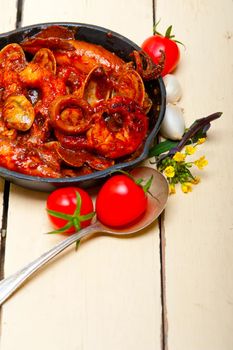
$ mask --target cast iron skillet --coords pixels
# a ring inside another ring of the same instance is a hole
[[[115,165],[103,171],[97,171],[91,174],[84,175],[77,177],[52,179],[54,178],[44,178],[26,175],[0,167],[0,177],[1,177],[23,187],[35,190],[44,191],[51,191],[59,187],[68,186],[75,186],[88,187],[96,185],[102,179],[108,176],[114,171],[121,169],[127,170],[134,167],[147,158],[150,147],[158,132],[165,113],[165,104],[166,98],[165,89],[162,78],[151,81],[146,85],[146,90],[150,97],[154,103],[154,107],[149,115],[149,133],[141,153],[134,159],[129,159]],[[0,49],[6,45],[14,42],[19,43],[25,38],[33,36],[40,31],[50,25],[59,25],[74,29],[76,39],[85,41],[101,45],[110,51],[114,52],[125,61],[129,61],[129,54],[134,50],[140,50],[140,47],[125,37],[117,33],[101,27],[87,24],[63,22],[45,23],[27,26],[4,34],[0,34]]]

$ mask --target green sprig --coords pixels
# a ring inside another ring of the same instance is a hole
[[[182,150],[184,146],[195,143],[200,138],[207,137],[207,132],[211,125],[211,122],[221,117],[222,113],[220,112],[216,112],[206,117],[195,120],[191,126],[186,130],[181,140],[177,141],[166,140],[159,143],[155,145],[150,149],[149,154],[149,158],[156,157],[156,163],[159,163],[162,159],[166,157],[166,156],[171,157],[178,151]]]
[[[175,39],[175,35],[173,34],[172,33],[172,25],[169,26],[166,30],[165,35],[164,35],[157,31],[158,24],[159,24],[161,19],[159,19],[159,20],[153,27],[153,31],[154,35],[158,35],[164,37],[165,37],[179,44],[180,44],[185,47],[185,46],[182,42]]]

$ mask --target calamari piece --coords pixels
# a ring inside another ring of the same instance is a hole
[[[51,126],[48,118],[40,114],[37,114],[35,118],[34,122],[32,126],[28,132],[19,135],[18,138],[21,143],[26,143],[31,145],[34,147],[40,146],[45,143],[50,139],[51,130]]]
[[[39,157],[42,162],[58,172],[60,171],[60,162],[61,164],[60,158],[57,154],[58,142],[54,141],[49,141],[51,142],[47,142],[37,148],[37,150],[36,150]]]
[[[75,94],[77,97],[85,99],[91,106],[93,106],[97,103],[101,101],[106,100],[110,97],[111,92],[113,88],[112,84],[107,74],[102,66],[98,66],[93,68],[87,76],[85,80],[80,89],[75,92]]]
[[[80,89],[84,82],[86,78],[86,76],[83,72],[79,70],[74,67],[66,66],[58,66],[57,71],[57,75],[64,83],[66,87],[68,95],[69,94],[74,94]]]
[[[158,64],[155,64],[152,60],[148,55],[148,54],[143,51],[138,51],[134,50],[131,55],[135,63],[135,68],[136,70],[141,76],[144,80],[149,80],[156,79],[160,76],[162,71],[164,67],[165,55],[163,51],[161,51],[161,57]]]
[[[32,105],[28,99],[23,95],[18,95],[14,96],[10,95],[12,96],[8,97],[4,104],[2,112],[3,118],[6,124],[7,128],[12,129],[10,128],[22,131],[26,131],[30,129],[34,121],[35,117],[34,109]]]
[[[56,178],[61,177],[60,172],[60,166],[58,161],[54,167],[54,162],[52,163],[49,161],[56,156],[53,150],[53,155],[51,150],[40,148],[36,148],[28,147],[19,143],[20,142],[10,140],[7,138],[0,137],[0,166],[4,167],[10,170],[33,176],[45,177]]]
[[[72,43],[68,40],[57,38],[45,38],[47,39],[39,38],[31,38],[33,39],[28,39],[28,40],[21,43],[21,45],[24,51],[29,53],[34,54],[40,50],[42,48],[47,48],[51,50],[57,50],[72,51],[76,50]]]
[[[23,84],[28,87],[32,87],[43,88],[44,83],[45,84],[47,85],[49,80],[52,76],[52,72],[43,67],[39,64],[39,63],[31,61],[25,68],[25,69],[20,72],[20,79]]]
[[[82,41],[76,40],[69,41],[70,45],[75,49],[69,52],[62,50],[53,51],[58,65],[66,65],[73,66],[87,74],[95,67],[98,65],[102,66],[112,71],[118,71],[122,67],[125,62],[119,57],[113,53],[107,50],[102,46]]]
[[[74,39],[75,33],[75,31],[71,29],[69,29],[63,26],[55,25],[51,25],[46,28],[42,30],[34,36],[36,37],[43,38],[51,38],[51,37],[55,38],[59,38],[63,39],[70,40]]]
[[[117,70],[125,63],[118,56],[102,47],[102,46],[78,40],[74,40],[74,35],[73,31],[63,27],[57,26],[52,26],[43,30],[35,36],[30,38],[26,38],[21,44],[22,48],[27,52],[34,54],[41,48],[48,48],[52,50],[55,56],[58,65],[62,65],[73,66],[85,72],[86,74],[97,65],[101,65],[112,70]]]
[[[76,98],[74,95],[67,95],[65,96],[60,96],[55,99],[52,103],[49,109],[49,114],[51,123],[55,129],[58,129],[65,133],[73,135],[81,133],[87,130],[90,126],[93,111],[91,107],[85,100]]]
[[[58,154],[65,163],[73,167],[80,167],[84,165],[85,164],[87,164],[92,168],[96,170],[103,170],[110,167],[110,166],[114,165],[114,161],[112,160],[107,159],[103,157],[99,156],[96,155],[84,150],[73,150],[65,148],[61,146],[57,148],[57,150]]]
[[[92,145],[89,144],[85,133],[84,134],[76,135],[68,135],[64,133],[59,130],[55,130],[54,133],[56,138],[64,148],[73,149],[73,150],[82,149],[90,151],[93,151],[93,149]]]
[[[64,81],[60,78],[54,75],[54,74],[51,70],[44,67],[37,63],[32,61],[26,67],[23,71],[19,73],[21,84],[25,87],[32,89],[38,89],[41,96],[41,98],[36,104],[34,108],[37,115],[39,113],[45,116],[49,115],[48,114],[48,109],[53,100],[58,96],[66,94],[66,87]]]
[[[21,44],[22,48],[27,52],[34,54],[42,48],[48,48],[56,50],[58,49],[67,50],[74,50],[73,44],[70,44],[69,40],[74,40],[74,33],[73,31],[62,26],[52,25],[42,30],[34,36],[29,38],[24,39]]]
[[[22,41],[21,45],[24,51],[34,54],[42,48],[47,48],[55,50],[61,49],[62,50],[74,50],[74,48],[70,41],[74,40],[74,33],[73,31],[62,26],[53,25],[46,28],[42,30],[33,37],[26,38]]]
[[[23,86],[20,81],[19,74],[26,66],[26,60],[25,55],[20,45],[15,43],[5,46],[0,52],[0,87],[2,90],[1,98],[4,102],[10,95],[15,94],[20,94],[24,92]]]
[[[117,96],[101,104],[96,108],[97,110],[93,117],[93,123],[91,127],[87,132],[87,140],[90,146],[92,146],[97,153],[111,159],[114,159],[125,156],[134,152],[141,146],[148,131],[148,119],[140,107],[132,100],[121,96]]]

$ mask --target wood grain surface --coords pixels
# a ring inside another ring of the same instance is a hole
[[[170,197],[162,221],[161,230],[157,221],[137,237],[130,239],[119,239],[97,236],[82,243],[77,252],[71,247],[38,273],[2,306],[0,322],[0,350],[30,349],[73,350],[231,350],[233,346],[233,188],[231,177],[232,172],[233,118],[232,105],[233,83],[233,2],[229,0],[220,1],[214,0],[162,0],[122,1],[66,0],[66,2],[23,0],[22,15],[17,10],[17,1],[1,0],[0,31],[5,32],[15,27],[17,18],[22,26],[44,22],[65,21],[95,24],[116,31],[139,44],[153,32],[153,19],[160,19],[159,30],[164,31],[171,23],[177,38],[185,44],[181,49],[181,61],[178,68],[174,73],[181,83],[183,94],[179,104],[183,109],[187,127],[196,119],[218,111],[223,112],[222,118],[212,123],[207,142],[200,147],[197,155],[205,155],[209,163],[205,170],[195,172],[202,178],[191,194],[183,194],[179,188],[176,194]],[[4,271],[6,276],[47,250],[64,237],[43,234],[51,229],[45,210],[46,194],[11,185],[10,190]],[[0,181],[0,201],[3,197],[4,184]]]
[[[176,74],[180,81],[183,89],[183,97],[179,104],[183,107],[187,127],[196,119],[218,111],[224,112],[221,118],[213,123],[208,135],[208,140],[200,149],[200,155],[204,154],[210,163],[202,172],[195,173],[201,176],[201,183],[195,187],[192,194],[184,195],[179,191],[170,200],[165,213],[165,260],[166,288],[167,348],[174,350],[186,349],[193,350],[217,350],[221,349],[230,350],[233,345],[233,281],[232,277],[233,255],[233,184],[230,178],[233,168],[231,147],[233,143],[233,115],[231,102],[233,94],[233,23],[232,19],[233,7],[233,1],[227,0],[222,2],[205,0],[199,1],[188,1],[176,0],[171,2],[165,1],[157,1],[157,17],[161,19],[161,27],[172,24],[177,38],[185,44],[183,50],[182,59]]]
[[[6,350],[18,348],[39,350],[44,348],[57,349],[97,349],[120,349],[124,350],[148,348],[159,348],[161,341],[161,304],[159,234],[158,224],[156,221],[151,227],[134,239],[113,239],[106,237],[97,237],[82,244],[76,253],[73,246],[49,266],[39,273],[2,307],[2,325],[1,349]],[[140,43],[143,37],[152,32],[153,24],[152,1],[144,1],[135,8],[132,1],[127,3],[110,1],[107,6],[105,1],[94,2],[78,1],[67,1],[63,8],[54,1],[29,1],[24,1],[22,16],[22,25],[52,21],[74,21],[95,24],[112,29]],[[48,194],[29,191],[15,186],[11,186],[8,217],[7,243],[5,261],[5,275],[9,274],[47,250],[64,237],[58,236],[50,236],[43,234],[51,229],[45,213],[45,202]],[[140,16],[141,28],[137,25]]]
[[[3,201],[4,203],[4,191],[5,193],[5,199],[7,203],[7,199],[9,191],[9,186],[8,182],[5,187],[5,181],[0,178],[0,216],[1,220],[0,227],[0,278],[2,278],[4,274],[4,264],[5,248],[6,234],[7,216],[6,212],[7,210],[7,206],[4,206]],[[17,0],[11,1],[5,0],[1,0],[0,23],[0,33],[4,33],[11,30],[15,29],[17,22]]]

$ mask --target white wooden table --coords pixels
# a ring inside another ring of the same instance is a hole
[[[143,0],[139,1],[109,0],[67,0],[63,2],[52,0],[20,0],[0,0],[0,29],[2,33],[20,26],[44,22],[63,21],[83,22],[103,26],[122,34],[140,45],[152,33],[155,20],[161,19],[160,29],[163,30],[172,23],[177,38],[185,44],[185,49],[181,48],[182,58],[176,74],[183,88],[183,96],[180,104],[184,109],[186,125],[190,125],[195,119],[219,110],[223,112],[222,118],[213,123],[208,135],[208,142],[201,147],[210,164],[202,174],[202,181],[191,194],[185,195],[178,191],[176,195],[170,197],[161,225],[156,222],[141,235],[132,239],[118,239],[99,237],[82,244],[77,253],[71,248],[42,270],[2,306],[0,322],[1,350],[31,349],[70,350],[224,350],[233,350],[233,182],[231,178],[233,167],[232,157],[233,129],[232,97],[233,91],[233,2],[229,0],[187,0]],[[64,237],[50,236],[42,234],[51,229],[45,211],[46,193],[35,192],[10,184],[8,216],[3,222],[1,245],[2,272],[6,276],[47,250]],[[3,203],[4,183],[1,179],[0,186],[0,195]]]

